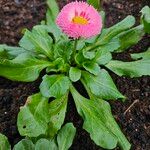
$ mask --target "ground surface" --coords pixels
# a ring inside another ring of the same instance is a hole
[[[128,99],[125,103],[117,102],[111,102],[112,108],[113,113],[117,121],[125,134],[129,140],[132,144],[132,150],[150,150],[150,77],[145,77],[133,79],[122,77],[118,77],[112,73],[113,78],[119,89]],[[0,43],[5,43],[11,45],[17,45],[17,43],[22,36],[21,31],[23,28],[27,28],[31,29],[35,25],[39,23],[44,17],[46,9],[43,0],[0,0]],[[42,78],[33,83],[21,83],[13,82],[3,78],[0,78],[0,131],[8,137],[12,145],[18,142],[21,138],[17,130],[16,123],[17,116],[20,106],[24,105],[27,97],[33,93],[35,93],[39,90],[38,87]],[[144,0],[104,0],[103,5],[106,12],[106,26],[110,26],[119,21],[125,17],[130,14],[134,15],[137,19],[139,16],[139,12],[144,5],[150,5],[150,0]],[[74,104],[70,98],[68,107],[68,111],[66,121],[72,121],[77,128],[77,134],[71,149],[74,150],[100,150],[90,139],[89,135],[81,129],[82,121],[76,112]],[[121,60],[130,60],[129,53],[134,52],[141,52],[146,50],[150,44],[150,38],[146,35],[141,42],[136,46],[133,47],[125,53],[116,55],[114,57]],[[60,6],[61,8],[67,1],[59,0]],[[137,23],[140,21],[138,19]]]

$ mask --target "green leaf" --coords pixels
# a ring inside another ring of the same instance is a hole
[[[101,6],[100,1],[102,0],[87,0],[88,3],[93,6],[98,10],[100,10]]]
[[[86,39],[85,40],[86,45],[89,45],[95,43],[98,38],[100,35],[99,35]]]
[[[100,11],[100,14],[102,18],[103,26],[104,28],[105,24],[106,15],[105,11]]]
[[[8,56],[7,51],[2,47],[4,46],[0,45],[0,58],[3,59],[1,58],[5,59],[9,57]]]
[[[71,80],[71,81],[75,82],[79,80],[80,80],[81,76],[81,70],[75,67],[71,67],[69,71],[69,76]]]
[[[99,51],[112,52],[116,50],[120,47],[120,42],[118,37],[116,38],[116,37],[112,39],[113,40],[109,40],[111,41],[107,43],[103,45],[102,45],[97,48],[98,50]]]
[[[94,44],[90,45],[83,50],[86,51],[90,51],[98,49],[106,49],[111,52],[119,48],[120,44],[119,46],[119,40],[117,36],[122,32],[130,29],[135,23],[135,18],[132,16],[127,16],[125,19],[113,26],[109,28],[103,29],[101,35],[96,38],[96,42]]]
[[[97,145],[107,149],[111,149],[115,148],[117,143],[118,143],[120,147],[124,150],[129,150],[131,146],[130,144],[121,131],[115,120],[112,115],[110,105],[105,101],[97,98],[90,93],[91,100],[89,100],[83,97],[72,87],[71,90],[71,92],[75,101],[76,106],[79,114],[80,114],[84,121],[83,128],[89,132],[91,137]]]
[[[95,76],[87,72],[82,72],[82,80],[85,86],[87,86],[93,94],[100,98],[108,100],[113,99],[120,99],[124,100],[125,98],[117,89],[111,77],[108,73],[108,72],[103,69],[101,69],[98,75],[99,76]]]
[[[34,29],[38,31],[39,30],[41,30],[41,32],[45,31],[49,33],[47,34],[53,39],[53,43],[55,43],[61,40],[68,40],[69,39],[61,30],[55,23],[51,25],[38,25],[34,26],[33,30]]]
[[[150,75],[150,69],[147,68],[150,68],[150,59],[141,59],[141,60],[130,62],[125,62],[114,60],[111,61],[105,66],[115,73],[120,76],[128,76],[132,78],[133,77],[141,77],[143,75]]]
[[[57,99],[51,102],[49,106],[49,118],[50,116],[49,120],[50,119],[49,123],[50,121],[48,128],[49,128],[49,132],[48,132],[51,138],[52,137],[58,132],[58,131],[61,127],[64,122],[66,112],[67,106],[67,102],[68,94],[67,92],[64,96],[59,99]]]
[[[24,139],[19,142],[15,145],[13,150],[58,150],[58,148],[54,140],[49,140],[42,138],[40,139],[39,139],[34,145],[32,141],[28,139]]]
[[[86,39],[79,39],[77,43],[76,48],[77,51],[81,50],[85,47],[85,43]]]
[[[92,60],[95,56],[96,55],[95,51],[89,51],[91,52],[87,51],[88,52],[84,51],[83,52],[83,56],[87,59],[88,59]]]
[[[36,137],[42,134],[45,134],[48,127],[47,125],[49,117],[50,117],[48,111],[49,107],[48,103],[48,99],[41,96],[41,94],[36,94],[29,97],[28,98],[25,106],[21,108],[19,113],[18,116],[17,124],[20,135],[25,136],[32,137]]]
[[[33,143],[31,143],[33,142],[27,139],[24,139],[22,140],[14,146],[14,150],[35,150],[35,147]]]
[[[70,81],[68,77],[63,75],[54,75],[48,76],[50,75],[45,75],[43,78],[43,80],[40,86],[40,90],[43,96],[48,97],[48,98],[51,97],[59,98],[63,96],[67,91],[69,89]]]
[[[125,19],[113,26],[109,28],[103,30],[102,34],[101,35],[98,40],[101,45],[106,44],[113,38],[120,33],[131,28],[135,23],[135,18],[132,16],[127,16]]]
[[[8,46],[4,44],[1,44],[0,47],[0,58],[7,59],[13,59],[19,55],[20,54],[29,52],[30,54],[31,52],[25,50],[25,49],[18,47]]]
[[[133,28],[127,31],[123,32],[122,33],[118,35],[119,41],[120,39],[120,44],[119,48],[114,51],[117,52],[121,52],[138,43],[142,38],[144,34],[143,26],[141,25],[138,26]]]
[[[2,134],[0,134],[0,150],[11,150],[11,147],[6,136]]]
[[[54,56],[55,60],[57,58],[62,58],[66,61],[64,62],[70,62],[70,60],[72,52],[73,46],[72,42],[71,42],[68,40],[62,40],[58,42],[57,42],[54,47]]]
[[[84,64],[83,62],[83,67],[89,72],[92,74],[97,75],[99,74],[100,70],[100,68],[98,64],[97,63],[89,62],[85,62]]]
[[[99,52],[100,51],[104,50],[102,51],[117,52],[121,52],[125,50],[139,42],[142,38],[144,34],[143,26],[141,25],[138,26],[133,28],[132,28],[126,31],[124,31],[120,33],[110,40],[111,41],[103,45],[100,45],[98,48]]]
[[[47,32],[51,38],[52,38],[53,42],[54,43],[62,38],[62,39],[65,38],[63,39],[68,39],[68,38],[64,36],[64,35],[59,28],[55,25],[49,25],[51,26],[45,25],[37,25],[33,27],[33,31],[34,30],[41,33],[38,34],[43,34],[43,37],[45,33],[47,37]]]
[[[58,150],[56,143],[55,144],[54,140],[50,141],[46,139],[41,139],[37,141],[35,146],[35,150]]]
[[[76,63],[80,66],[82,66],[83,62],[85,62],[89,60],[90,59],[88,59],[83,56],[83,52],[81,51],[80,51],[75,55],[75,59]]]
[[[49,135],[52,137],[54,136],[61,127],[64,121],[67,104],[67,98],[68,94],[67,92],[64,96],[51,102],[52,103],[48,103],[48,99],[44,97],[43,98],[41,94],[36,94],[29,97],[24,107],[21,107],[21,109],[18,115],[17,125],[18,127],[19,133],[23,136],[33,137],[37,137],[40,135]]]
[[[0,59],[0,76],[6,77],[7,78],[11,80],[22,81],[26,82],[30,82],[36,80],[38,77],[41,71],[45,68],[51,65],[51,63],[47,61],[38,59],[28,54],[23,53],[25,54],[20,54],[19,56],[12,60],[4,59]]]
[[[149,6],[145,6],[141,11],[142,15],[141,18],[142,24],[143,22],[145,32],[150,34],[150,7]]]
[[[58,58],[52,62],[52,66],[46,68],[46,71],[47,73],[52,72],[61,72],[65,71],[65,70],[67,66],[66,65],[68,64],[65,63],[63,58]]]
[[[94,106],[97,106],[97,108],[99,112],[100,116],[98,118],[105,124],[105,128],[106,127],[116,136],[118,140],[118,144],[121,148],[123,150],[129,150],[131,146],[131,145],[128,141],[124,135],[121,131],[114,118],[111,112],[111,108],[108,102],[104,101],[105,100],[100,99],[95,96],[88,90],[87,93],[88,91],[89,97],[92,99],[90,100],[95,102]],[[87,90],[87,87],[86,88]]]
[[[68,123],[64,126],[63,127],[59,132],[57,137],[58,149],[59,150],[68,150],[72,144],[76,131],[76,129],[73,125],[72,123]]]
[[[35,26],[32,30],[32,32],[31,32],[28,30],[26,30],[24,35],[22,39],[19,41],[19,45],[25,49],[26,49],[33,52],[40,54],[44,54],[45,55],[51,59],[53,58],[52,49],[53,40],[51,36],[49,36],[49,34],[47,33],[49,33],[47,28],[45,28],[41,25],[42,26]]]
[[[46,23],[49,25],[53,25],[51,24],[55,23],[55,20],[59,12],[59,7],[56,1],[57,0],[47,0],[47,4],[48,8],[46,15]]]
[[[98,50],[96,53],[95,61],[100,65],[104,65],[108,63],[112,58],[112,56],[110,52],[105,50]]]
[[[108,149],[112,149],[116,147],[118,141],[117,137],[113,134],[109,128],[107,128],[105,122],[100,118],[103,118],[104,117],[102,113],[100,112],[99,107],[99,103],[95,102],[97,101],[89,100],[81,96],[74,88],[75,87],[71,87],[71,89],[70,89],[74,99],[76,106],[78,112],[83,119],[84,121],[83,127],[86,131],[90,133],[90,136],[93,141],[98,145],[104,148]]]
[[[131,57],[135,60],[143,58],[145,60],[146,60],[150,59],[150,48],[148,48],[148,50],[144,52],[140,53],[131,54]]]
[[[94,102],[98,104],[94,104],[99,107],[99,113],[100,113],[102,117],[101,118],[103,122],[104,122],[106,126],[118,139],[118,144],[122,149],[123,150],[129,150],[131,146],[131,145],[128,141],[124,135],[121,131],[114,118],[113,117],[112,113],[111,112],[111,108],[108,102],[104,101],[105,100],[98,99],[95,97],[93,97],[94,101],[95,101],[97,102]]]

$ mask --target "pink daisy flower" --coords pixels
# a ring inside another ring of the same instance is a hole
[[[81,2],[75,1],[77,2],[72,2],[68,4],[65,6],[64,7],[59,14],[56,20],[57,25],[62,29],[62,31],[70,37],[74,38],[78,38],[82,37],[85,38],[89,38],[96,35],[100,33],[102,28],[102,19],[98,12],[94,7],[90,5],[85,2]]]

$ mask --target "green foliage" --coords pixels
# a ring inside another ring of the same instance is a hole
[[[24,139],[19,142],[14,146],[14,150],[57,150],[57,146],[54,141],[51,141],[46,139],[42,139],[38,140],[34,145],[33,142],[31,140],[27,139]]]
[[[57,148],[58,150],[57,145],[54,140],[41,139],[37,141],[35,146],[35,150],[57,150]]]
[[[100,45],[104,44],[109,43],[114,37],[120,33],[129,29],[135,24],[135,18],[132,16],[127,16],[125,19],[113,26],[109,28],[105,29],[103,29],[103,30],[98,40],[100,41],[98,42],[102,44]]]
[[[141,11],[142,15],[141,18],[142,24],[143,22],[145,32],[150,34],[150,7],[149,6],[145,6]]]
[[[24,136],[32,137],[36,137],[42,134],[45,134],[48,127],[47,126],[49,116],[48,113],[49,106],[48,103],[48,99],[45,98],[40,95],[42,94],[35,94],[37,95],[32,95],[32,96],[28,98],[26,103],[25,106],[21,107],[20,111],[18,115],[18,119],[17,123],[18,129],[21,135]]]
[[[65,125],[59,132],[57,138],[58,147],[60,147],[57,149],[62,150],[68,150],[72,144],[76,131],[76,129],[73,125],[72,123],[69,123]]]
[[[97,75],[99,74],[100,70],[100,68],[98,64],[94,62],[89,62],[91,61],[83,63],[83,67],[92,74]]]
[[[102,18],[103,26],[105,26],[105,19],[106,15],[104,11],[100,11],[100,14]]]
[[[44,97],[43,98],[41,94],[37,94],[33,95],[28,98],[25,106],[21,107],[18,117],[17,125],[19,131],[22,136],[34,137],[38,137],[40,135],[47,135],[54,136],[61,127],[64,121],[67,104],[67,95],[69,94],[65,94],[64,96],[49,103],[48,104],[48,99]],[[50,129],[50,134],[49,132]]]
[[[100,52],[103,51],[104,52],[108,52],[106,53],[111,52],[112,52],[116,50],[120,47],[120,42],[118,37],[117,36],[113,38],[109,41],[111,42],[107,42],[109,43],[102,45],[104,44],[100,45],[97,49],[99,49],[96,51]]]
[[[58,131],[61,127],[64,122],[65,117],[67,108],[68,97],[68,93],[67,92],[64,96],[59,99],[57,99],[53,101],[49,104],[49,113],[50,117],[49,115],[50,120],[49,127],[48,125],[49,130],[48,135],[49,133],[50,137],[54,137],[54,136]]]
[[[117,143],[125,150],[130,149],[130,144],[120,130],[119,126],[118,126],[113,117],[111,113],[110,107],[108,103],[102,100],[95,97],[91,97],[93,98],[90,100],[87,99],[82,96],[76,91],[74,87],[71,87],[71,92],[75,101],[78,113],[80,114],[84,121],[83,127],[86,131],[90,133],[91,140],[92,138],[96,144],[106,149],[112,149],[116,147]]]
[[[59,98],[63,96],[67,91],[69,88],[70,82],[68,77],[63,75],[50,75],[52,76],[45,75],[43,78],[43,80],[40,86],[40,90],[43,96],[48,97],[48,98],[51,97]]]
[[[87,59],[92,60],[96,55],[95,51],[83,51],[83,56]]]
[[[11,147],[6,136],[1,134],[0,135],[0,150],[11,150]]]
[[[8,55],[6,51],[3,47],[3,45],[0,45],[0,58],[7,58],[8,56],[6,55]]]
[[[59,12],[59,8],[55,0],[47,0],[48,9],[46,15],[46,21],[39,25],[36,26],[30,31],[26,29],[22,38],[19,43],[19,47],[14,47],[3,44],[0,45],[0,76],[2,76],[12,80],[28,82],[34,81],[38,78],[41,71],[45,68],[45,74],[40,85],[40,93],[32,95],[27,99],[26,104],[20,108],[17,122],[19,133],[26,138],[14,146],[14,150],[68,150],[73,142],[76,130],[74,126],[70,123],[66,124],[61,130],[61,126],[63,125],[67,109],[68,95],[70,91],[74,99],[77,110],[84,122],[83,127],[89,133],[91,138],[97,145],[107,149],[113,149],[118,145],[124,150],[130,150],[130,145],[112,116],[110,105],[104,100],[114,100],[119,99],[124,100],[125,98],[118,90],[113,80],[107,71],[108,69],[120,76],[139,77],[143,75],[150,75],[150,49],[141,53],[131,54],[132,62],[125,62],[117,60],[113,60],[113,53],[123,52],[140,41],[145,33],[149,33],[150,27],[149,16],[150,13],[148,5],[141,10],[142,15],[141,17],[142,25],[134,27],[135,19],[133,16],[128,16],[120,22],[109,28],[103,28],[102,33],[89,39],[70,39],[59,30],[55,23],[56,18]],[[79,94],[77,90],[72,86],[71,82],[76,82],[80,80],[82,85],[83,84],[88,93],[89,99],[85,98]],[[6,137],[0,134],[0,149],[11,149]],[[100,0],[88,0],[89,3],[99,10],[100,8]],[[105,14],[102,10],[100,13],[102,16],[104,25]]]
[[[66,40],[62,40],[56,43],[54,47],[54,56],[55,60],[57,58],[63,58],[65,62],[70,62],[71,54],[72,54],[73,46],[72,42],[70,42],[67,38]]]
[[[58,72],[61,71],[59,72],[63,71],[64,68],[66,64],[65,65],[64,59],[60,58],[57,58],[57,59],[53,61],[51,66],[47,67],[46,70],[47,73],[52,72]]]
[[[101,3],[100,5],[101,0],[87,0],[87,2],[93,6],[98,10],[102,9],[101,8]]]
[[[79,80],[80,80],[81,76],[81,70],[75,67],[71,67],[69,71],[69,76],[71,81],[75,82]]]
[[[143,26],[141,25],[138,26],[133,28],[127,31],[123,32],[120,34],[118,36],[120,42],[120,46],[119,47],[115,52],[121,52],[138,43],[142,38],[144,34]]]
[[[140,53],[131,54],[131,57],[136,60],[138,59],[142,59],[141,58],[146,60],[150,59],[150,46],[147,51]]]
[[[26,53],[26,50],[20,47],[16,47],[8,46],[4,44],[3,44],[1,45],[0,46],[0,58],[3,59],[13,59],[19,55],[23,53]]]
[[[33,81],[37,79],[41,71],[45,68],[51,65],[52,64],[48,61],[43,60],[36,58],[33,56],[26,53],[22,53],[15,58],[11,60],[7,59],[0,59],[0,76],[2,76],[12,80],[20,81],[29,82]]]
[[[73,141],[76,131],[76,130],[72,123],[67,123],[67,124],[62,127],[62,128],[58,133],[57,137],[56,137],[52,140],[47,139],[43,138],[40,138],[35,144],[29,139],[24,139],[19,142],[14,146],[14,150],[68,150],[70,147]],[[4,149],[7,150],[9,149]],[[3,148],[2,150],[4,150]]]
[[[55,22],[55,20],[59,12],[59,8],[57,3],[56,0],[47,0],[47,5],[48,7],[46,15],[46,23],[49,25],[53,25]]]
[[[22,39],[20,40],[19,45],[25,49],[30,51],[34,51],[32,52],[36,53],[45,55],[51,59],[52,59],[53,54],[52,53],[52,46],[53,40],[51,36],[50,37],[47,30],[48,29],[41,26],[35,26],[32,30],[32,32],[31,32],[28,30],[26,30]]]
[[[14,146],[14,150],[35,150],[34,145],[35,144],[31,143],[33,142],[27,139],[24,139],[22,140]]]
[[[150,70],[147,68],[150,68],[150,59],[142,59],[140,60],[139,60],[131,62],[126,62],[115,60],[110,61],[106,66],[107,67],[112,71],[118,75],[121,76],[128,76],[132,78],[135,77],[140,77],[144,75],[150,75]]]
[[[112,56],[110,52],[106,50],[102,49],[96,52],[96,54],[95,61],[100,65],[104,65],[108,63],[112,58]]]
[[[82,72],[82,80],[83,82],[92,93],[98,97],[106,100],[115,99],[125,99],[125,98],[117,89],[111,77],[108,73],[108,72],[102,69],[97,76],[95,76],[87,72]]]
[[[80,51],[75,55],[75,60],[76,64],[79,64],[77,65],[82,66],[82,64],[88,60],[88,58],[84,57],[83,53],[84,52]]]
[[[97,41],[94,41],[93,45],[89,46],[90,47],[85,48],[85,51],[99,50],[99,51],[101,50],[108,51],[112,52],[116,50],[121,46],[120,42],[119,35],[124,32],[129,30],[135,23],[135,18],[132,16],[128,16],[120,22],[113,26],[109,28],[103,29],[101,35],[95,40]]]

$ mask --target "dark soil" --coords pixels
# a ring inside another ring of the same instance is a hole
[[[111,102],[113,114],[120,126],[122,130],[126,136],[132,144],[132,150],[150,150],[150,77],[144,77],[132,79],[123,77],[119,77],[112,73],[111,73],[113,78],[119,89],[128,99],[125,103],[122,103],[117,101]],[[46,9],[45,3],[41,0],[0,0],[0,43],[5,43],[11,45],[17,45],[18,42],[22,35],[21,32],[23,28],[27,28],[31,29],[35,25],[39,23],[44,18]],[[32,94],[38,92],[41,78],[35,82],[31,83],[23,83],[13,82],[4,78],[0,78],[0,132],[6,135],[12,145],[16,144],[21,138],[17,130],[16,123],[18,111],[20,106],[24,105],[27,97]],[[103,2],[103,6],[106,12],[106,26],[108,27],[118,22],[125,17],[130,14],[135,16],[139,23],[139,12],[143,6],[150,5],[150,0],[105,0]],[[66,122],[72,121],[77,128],[77,134],[71,149],[74,150],[100,150],[91,140],[87,132],[82,129],[82,119],[78,116],[73,102],[71,98],[68,107],[68,114],[67,112]],[[146,50],[150,45],[150,39],[147,34],[147,36],[143,37],[142,41],[124,53],[115,55],[114,58],[127,61],[130,60],[129,53],[134,52],[141,52]],[[60,0],[60,6],[62,7],[67,1]],[[78,88],[82,89],[81,87]]]

